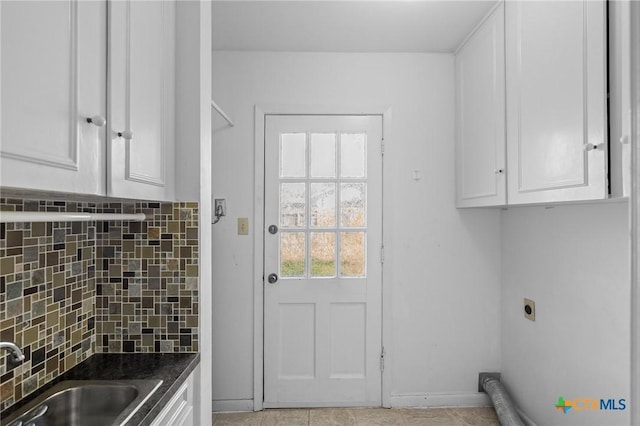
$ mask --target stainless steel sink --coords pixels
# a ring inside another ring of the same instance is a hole
[[[17,426],[100,426],[122,425],[126,423],[161,384],[162,380],[119,380],[117,381],[62,381],[16,412],[2,420],[2,425]]]

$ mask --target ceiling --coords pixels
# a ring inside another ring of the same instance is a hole
[[[232,0],[230,1],[213,1],[213,49],[227,51],[362,52],[452,52],[458,46],[495,4],[496,0],[362,1],[345,0],[339,1],[254,1]]]

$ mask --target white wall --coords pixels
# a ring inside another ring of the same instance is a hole
[[[385,214],[386,254],[384,285],[393,287],[389,313],[394,324],[386,345],[392,376],[391,390],[393,405],[468,404],[482,402],[476,395],[478,371],[500,371],[500,212],[496,210],[457,211],[454,206],[454,78],[453,57],[448,54],[361,54],[213,52],[213,97],[237,123],[230,129],[214,114],[213,179],[213,196],[227,198],[228,215],[213,229],[213,396],[218,408],[250,408],[253,395],[253,237],[236,236],[236,217],[253,217],[254,183],[253,165],[254,141],[253,108],[255,104],[332,105],[340,106],[382,105],[392,107],[393,121],[385,158]],[[421,181],[413,181],[413,170],[420,170]]]
[[[176,196],[179,201],[199,201],[199,291],[201,311],[199,313],[199,349],[201,360],[196,372],[194,384],[196,391],[194,397],[194,423],[202,426],[211,425],[211,381],[201,380],[201,376],[209,378],[211,371],[211,314],[204,302],[211,299],[211,265],[208,261],[211,257],[211,171],[207,166],[211,156],[211,147],[212,125],[210,111],[211,83],[211,3],[204,1],[181,1],[176,3],[176,132],[180,137],[175,154],[176,168],[181,172],[176,174]]]
[[[554,207],[550,209],[539,207],[514,208],[503,212],[503,292],[502,334],[503,380],[517,403],[538,425],[629,425],[629,408],[621,412],[571,412],[564,414],[553,407],[560,395],[569,400],[577,398],[626,398],[629,405],[629,326],[630,316],[628,203]],[[523,301],[525,297],[536,301],[536,321],[531,322],[523,318]]]

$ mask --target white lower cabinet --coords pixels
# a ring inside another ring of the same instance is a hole
[[[176,393],[165,407],[152,423],[151,426],[196,426],[195,419],[196,415],[195,411],[196,407],[196,403],[194,379],[194,373],[192,373],[180,387]]]

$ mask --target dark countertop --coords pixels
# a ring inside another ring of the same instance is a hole
[[[200,355],[196,353],[132,353],[130,354],[95,354],[59,377],[45,385],[2,413],[2,417],[7,416],[21,407],[57,383],[64,380],[113,380],[136,379],[160,379],[164,382],[161,385],[126,424],[128,426],[148,426],[166,405],[182,384],[200,362]]]

